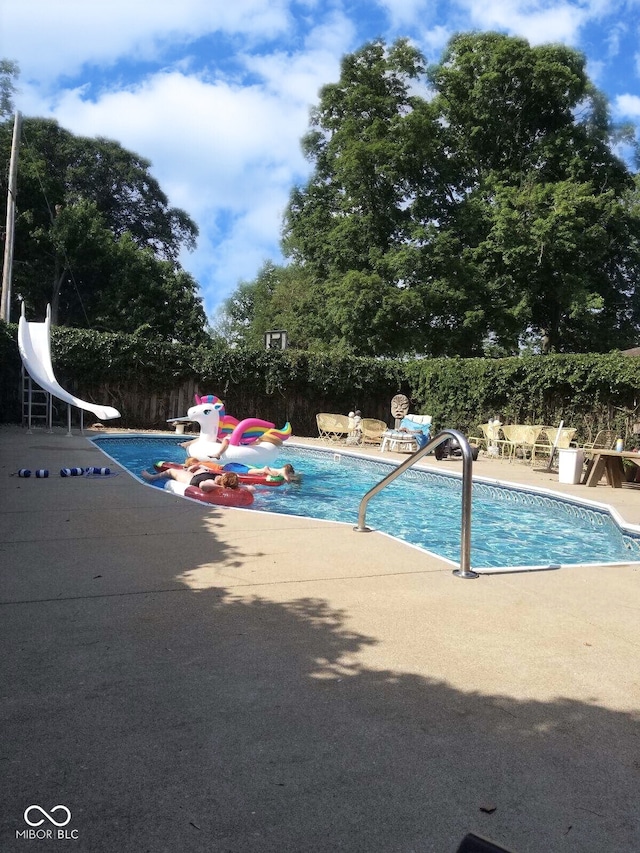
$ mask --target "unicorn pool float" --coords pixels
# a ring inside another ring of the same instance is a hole
[[[270,466],[278,455],[283,442],[291,436],[291,425],[287,422],[282,429],[276,429],[275,424],[256,418],[250,418],[239,421],[225,412],[224,403],[215,395],[200,396],[195,395],[196,405],[190,408],[185,417],[168,419],[169,423],[199,423],[200,431],[196,439],[186,444],[188,460],[201,462],[216,471],[233,471],[239,474],[242,482],[243,473],[250,469]],[[186,486],[173,480],[168,480],[165,487],[169,491],[213,503],[246,506],[253,501],[253,494],[246,489],[220,490],[205,493],[193,486]],[[160,468],[165,463],[157,463],[156,468]],[[251,482],[259,482],[256,477]]]

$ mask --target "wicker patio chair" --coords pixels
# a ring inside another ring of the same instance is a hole
[[[320,413],[316,415],[317,426],[320,438],[326,439],[332,441],[337,441],[349,434],[351,428],[349,422],[349,418],[344,415],[329,413]]]
[[[479,426],[482,436],[480,447],[484,443],[486,451],[490,455],[498,455],[503,456],[508,445],[502,433],[500,425],[492,423],[479,424]]]
[[[361,423],[362,429],[362,439],[363,443],[376,444],[380,444],[383,438],[383,434],[388,428],[387,424],[383,421],[376,419],[368,418],[364,418]]]

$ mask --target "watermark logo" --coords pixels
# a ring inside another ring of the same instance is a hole
[[[61,804],[53,806],[47,811],[39,805],[33,804],[26,808],[23,815],[25,822],[31,829],[16,830],[16,838],[20,838],[32,840],[78,840],[78,830],[66,828],[70,822],[72,817],[70,809],[66,806]],[[56,828],[51,828],[49,824]]]
[[[51,808],[51,813],[47,813],[40,805],[29,805],[24,813],[24,819],[26,823],[33,827],[37,827],[42,825],[46,818],[57,827],[65,827],[71,820],[71,812],[65,805],[57,805]],[[60,810],[66,815],[66,819],[59,821],[53,817],[53,813]],[[39,820],[32,820],[29,816],[31,812],[41,813],[44,817]]]

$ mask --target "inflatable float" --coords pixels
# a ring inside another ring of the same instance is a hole
[[[234,507],[248,507],[254,502],[254,495],[249,489],[240,487],[235,489],[219,488],[206,492],[197,487],[169,479],[164,485],[164,489],[174,494],[193,499],[209,504]]]
[[[240,483],[246,485],[256,485],[272,487],[282,486],[285,481],[284,477],[280,476],[276,477],[264,474],[252,474],[247,472],[235,471],[235,466],[233,465],[226,467],[218,463],[204,462],[200,462],[201,466],[210,469],[213,477],[214,476],[230,471],[236,472]],[[159,461],[153,464],[155,470],[160,472],[170,469],[184,469],[183,464],[164,461]],[[194,460],[188,459],[186,465],[190,464],[192,461],[196,462],[199,460]]]
[[[273,423],[254,418],[239,421],[226,413],[224,404],[215,394],[195,398],[197,404],[189,409],[185,417],[169,419],[169,423],[196,422],[200,427],[200,434],[188,444],[187,455],[201,462],[218,461],[223,466],[229,463],[238,463],[249,468],[269,466],[279,453],[283,442],[291,436],[291,426],[287,422],[282,429],[277,429]]]

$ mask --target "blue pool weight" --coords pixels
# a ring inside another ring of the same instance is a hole
[[[27,478],[31,476],[31,469],[21,468],[18,472],[18,476],[23,478]]]
[[[46,469],[39,469],[35,471],[35,474],[36,478],[48,478],[49,476],[49,471]]]
[[[98,475],[110,475],[112,470],[108,467],[91,467],[87,469],[85,473],[89,474]]]
[[[60,477],[79,476],[84,473],[84,469],[80,467],[76,467],[72,468],[64,468],[60,469]]]

